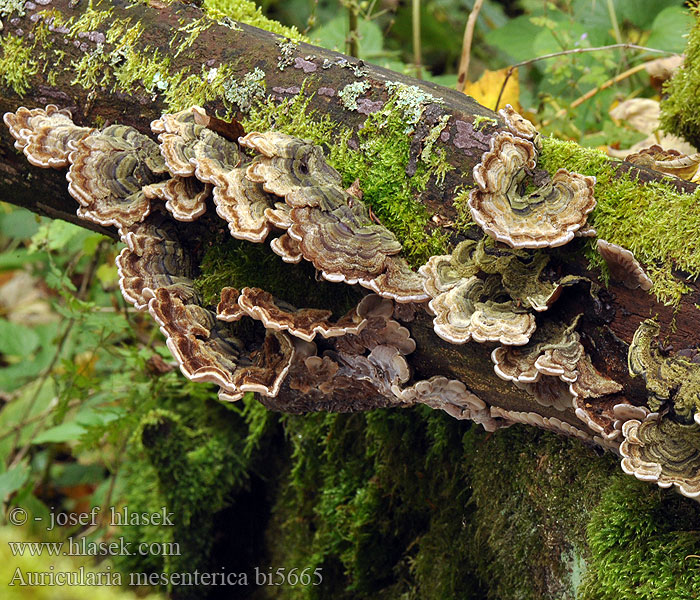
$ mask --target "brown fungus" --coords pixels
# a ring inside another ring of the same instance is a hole
[[[222,299],[217,308],[217,318],[224,321],[240,319],[240,314],[231,304],[235,300],[239,309],[249,316],[262,322],[266,329],[277,331],[287,331],[293,336],[309,342],[318,334],[325,338],[335,337],[359,333],[368,322],[354,309],[336,322],[331,321],[332,314],[331,310],[306,308],[298,309],[274,297],[269,293],[258,288],[245,287],[237,294],[223,293],[231,288],[222,289]]]
[[[183,178],[177,176],[162,182],[148,185],[143,187],[144,196],[149,199],[159,199],[165,202],[165,207],[176,220],[187,222],[194,221],[206,212],[206,201],[211,192],[211,185],[203,184],[196,179],[191,177]]]
[[[622,388],[619,384],[600,374],[592,364],[581,343],[579,334],[575,331],[578,321],[577,317],[569,326],[549,321],[539,328],[528,345],[518,348],[503,346],[496,348],[491,354],[496,374],[501,378],[513,382],[533,395],[540,404],[562,410],[576,408],[578,417],[588,424],[595,423],[594,430],[598,433],[604,430],[591,415],[585,403],[576,401],[580,399],[596,398],[619,392]]]
[[[158,135],[160,150],[171,174],[183,177],[193,176],[198,167],[203,163],[211,170],[229,170],[238,166],[241,160],[241,153],[237,144],[226,139],[203,125],[196,122],[195,113],[204,110],[196,106],[173,114],[165,114],[151,123],[151,130]],[[208,183],[208,178],[199,178]]]
[[[172,289],[181,299],[192,301],[197,295],[193,287],[194,267],[191,258],[181,246],[172,223],[160,211],[156,211],[143,222],[121,230],[122,240],[127,246],[116,259],[118,270],[120,288],[125,299],[139,310],[145,310],[155,291],[160,288]]]
[[[676,419],[684,424],[690,424],[697,421],[697,416],[700,412],[700,365],[680,356],[663,356],[656,341],[660,331],[659,325],[650,319],[641,323],[634,336],[628,351],[628,367],[631,377],[642,376],[645,381],[647,393],[647,406],[653,411],[658,411],[663,408],[671,408]]]
[[[143,191],[143,187],[162,180],[167,169],[155,142],[131,127],[122,125],[111,125],[76,142],[69,158],[71,164],[67,176],[69,193],[80,203],[77,213],[79,217],[105,226],[114,225],[120,227],[126,227],[143,220],[151,211],[151,203]]]
[[[247,169],[246,177],[251,181],[262,185],[265,191],[283,198],[290,210],[268,209],[266,214],[276,225],[287,229],[287,235],[296,242],[303,257],[314,265],[328,281],[361,285],[398,302],[414,302],[426,299],[421,278],[411,270],[405,260],[396,256],[401,250],[401,245],[389,230],[373,221],[366,206],[362,202],[358,182],[346,190],[342,188],[340,175],[327,162],[320,147],[287,135],[273,132],[265,133],[252,132],[241,139],[241,144],[250,148],[259,154]],[[280,250],[278,242],[276,250],[283,256],[289,252]]]
[[[32,165],[45,168],[66,168],[69,163],[68,156],[75,143],[95,131],[93,128],[76,126],[73,122],[71,112],[66,109],[59,109],[56,105],[48,104],[45,109],[37,108],[31,110],[21,106],[16,112],[5,113],[3,119],[15,140],[15,147],[23,152]]]
[[[149,303],[149,312],[160,325],[168,347],[177,360],[184,375],[192,381],[216,383],[221,387],[220,398],[229,401],[240,399],[245,392],[255,392],[272,397],[276,396],[289,368],[294,355],[294,348],[288,336],[280,332],[268,332],[261,348],[254,353],[249,351],[242,342],[228,332],[227,325],[217,320],[215,313],[196,304],[186,303],[166,288],[159,288]]]
[[[531,141],[535,147],[537,151],[541,151],[541,136],[533,124],[528,120],[515,111],[511,105],[507,104],[504,108],[499,110],[499,114],[504,120],[509,131],[514,135]]]
[[[627,420],[622,427],[624,440],[620,446],[620,452],[623,457],[621,464],[623,471],[643,481],[656,482],[662,489],[675,485],[683,495],[696,499],[700,499],[700,425],[694,423],[686,425],[675,422],[667,418],[656,416],[641,420]]]
[[[473,219],[488,235],[515,248],[536,248],[561,246],[573,239],[575,232],[585,225],[588,215],[596,205],[593,193],[595,178],[574,173],[561,169],[554,174],[549,182],[528,195],[522,191],[529,173],[535,168],[537,153],[534,144],[526,139],[504,132],[491,137],[490,150],[483,155],[481,162],[474,167],[474,179],[479,187],[470,193],[469,205]]]
[[[640,288],[645,291],[650,290],[653,284],[652,280],[647,276],[644,270],[634,256],[632,252],[618,245],[606,241],[598,238],[596,245],[597,250],[606,262],[611,274],[612,278],[623,283],[626,288],[633,289]]]
[[[628,162],[674,176],[683,179],[697,183],[700,179],[700,153],[696,153],[688,156],[674,149],[665,149],[658,145],[654,145],[635,153],[627,155],[624,160]]]

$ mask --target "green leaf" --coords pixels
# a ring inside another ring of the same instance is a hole
[[[15,209],[8,213],[0,213],[0,232],[6,236],[13,239],[27,239],[34,235],[39,229],[40,218],[36,215],[25,209]]]
[[[33,444],[54,443],[58,443],[78,440],[86,431],[84,427],[75,421],[71,421],[50,428],[42,432],[33,440]]]
[[[693,25],[694,21],[692,17],[684,10],[679,7],[675,6],[664,9],[658,14],[652,25],[652,31],[650,36],[645,44],[646,46],[672,52],[681,53],[684,51],[687,40],[685,36]]]
[[[511,20],[504,26],[493,30],[487,33],[485,37],[486,42],[502,51],[514,60],[512,62],[518,62],[530,59],[535,56],[533,52],[532,43],[534,38],[542,29],[533,24],[528,16],[520,16]]]
[[[8,355],[23,357],[28,357],[37,347],[39,343],[39,337],[35,331],[29,327],[11,322],[4,319],[0,319],[0,353]]]
[[[0,475],[0,501],[5,502],[10,495],[22,487],[28,479],[30,472],[29,466],[25,462],[18,465]]]

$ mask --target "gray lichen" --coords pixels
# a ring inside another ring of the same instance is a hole
[[[354,111],[358,109],[357,101],[360,95],[369,90],[371,86],[369,82],[365,80],[356,82],[346,85],[338,94],[338,95],[342,102],[344,107],[349,110]]]
[[[437,98],[421,89],[417,86],[409,86],[400,82],[390,81],[386,81],[385,87],[394,100],[397,108],[403,112],[406,124],[406,128],[405,132],[408,134],[412,133],[415,127],[418,122],[425,107],[430,104],[444,104],[444,100]]]
[[[264,100],[266,94],[265,77],[265,73],[260,69],[256,67],[254,70],[248,73],[240,80],[231,79],[224,84],[224,96],[226,100],[237,105],[243,113],[248,112],[254,103],[260,101]]]

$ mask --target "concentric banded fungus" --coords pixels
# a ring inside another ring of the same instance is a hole
[[[595,179],[561,169],[555,173],[550,182],[531,194],[523,195],[522,190],[527,176],[536,164],[536,150],[532,142],[502,131],[491,139],[491,148],[474,168],[474,179],[479,187],[470,193],[469,205],[473,219],[488,235],[515,248],[535,248],[560,246],[573,239],[575,232],[585,225],[588,213],[592,211],[596,204],[593,194]]]
[[[280,256],[284,262],[295,264],[300,262],[303,257],[298,243],[285,233],[279,237],[275,238],[270,241],[270,247],[274,253]]]
[[[465,343],[473,339],[478,342],[495,341],[510,345],[525,345],[536,328],[535,318],[528,310],[509,298],[498,275],[490,275],[483,279],[469,273],[478,272],[478,267],[470,260],[461,261],[473,247],[470,243],[459,244],[452,256],[431,257],[430,261],[419,270],[425,279],[424,288],[433,297],[428,305],[435,315],[433,323],[435,332],[444,340],[457,344]]]
[[[538,152],[541,148],[541,143],[540,134],[531,122],[516,112],[509,103],[504,108],[499,110],[499,114],[504,120],[509,131],[515,135],[531,141]]]
[[[206,199],[210,196],[211,186],[207,184],[203,184],[196,179],[191,177],[185,178],[175,177],[162,182],[148,185],[143,187],[144,196],[149,199],[160,199],[164,201],[166,208],[176,220],[187,222],[197,220],[206,210]]]
[[[595,369],[580,342],[580,336],[575,330],[578,322],[578,318],[568,326],[550,321],[546,323],[537,331],[528,345],[522,348],[502,347],[497,348],[491,353],[495,372],[500,378],[510,381],[532,393],[540,404],[562,410],[574,407],[583,414],[578,416],[588,424],[595,423],[594,430],[601,433],[604,429],[575,401],[579,399],[595,398],[619,392],[622,388],[619,384],[603,376]],[[564,386],[556,382],[556,378],[568,386],[568,393]]]
[[[144,219],[150,213],[151,205],[142,188],[162,179],[167,170],[156,143],[133,128],[121,125],[113,125],[78,141],[69,156],[71,165],[67,175],[69,192],[80,204],[77,213],[79,217],[106,226],[127,227]]]
[[[700,181],[700,153],[696,153],[689,156],[673,149],[666,150],[657,144],[636,153],[628,155],[625,159],[625,161],[671,175],[676,177],[694,182]]]
[[[160,142],[160,150],[171,174],[183,177],[194,176],[197,168],[206,168],[207,172],[226,172],[238,166],[241,159],[240,150],[236,143],[230,141],[195,121],[195,112],[204,110],[198,107],[193,107],[177,113],[164,115],[151,123],[151,130],[157,134]],[[209,182],[208,178],[197,176],[201,181]]]
[[[284,134],[252,132],[241,139],[241,143],[260,154],[247,169],[246,178],[263,186],[264,190],[283,198],[291,209],[288,214],[270,209],[265,212],[277,226],[287,227],[289,237],[296,242],[303,257],[313,263],[327,280],[361,285],[399,302],[413,302],[427,299],[423,291],[421,278],[412,271],[404,260],[395,256],[401,249],[401,245],[390,231],[372,221],[356,184],[347,190],[342,189],[340,175],[328,165],[320,147]],[[290,254],[280,250],[278,242],[275,251],[283,255]]]
[[[237,400],[247,391],[260,393],[266,396],[276,396],[293,359],[294,349],[290,339],[282,332],[268,332],[262,348],[256,354],[256,358],[251,360],[242,342],[228,333],[226,325],[217,320],[214,313],[196,304],[185,303],[168,289],[159,288],[149,303],[149,312],[159,324],[163,333],[167,338],[168,347],[178,361],[183,374],[193,381],[216,383],[221,387],[220,398],[227,400]]]
[[[639,263],[635,258],[632,252],[624,248],[601,239],[597,239],[596,249],[606,262],[611,274],[612,278],[623,283],[626,288],[633,289],[640,288],[645,291],[651,290],[653,283]]]
[[[493,406],[490,410],[491,414],[494,418],[498,418],[510,423],[519,423],[536,426],[569,436],[578,438],[584,441],[593,441],[593,436],[588,433],[575,427],[567,422],[561,420],[555,417],[544,417],[538,413],[533,412],[511,411],[506,410],[499,407]]]
[[[40,167],[65,168],[69,165],[68,156],[73,148],[73,144],[94,132],[93,128],[76,126],[73,122],[70,111],[66,109],[59,109],[56,105],[48,104],[45,109],[37,108],[31,110],[21,106],[15,113],[5,113],[3,120],[16,140],[15,147],[23,152],[32,165]]]
[[[119,284],[124,298],[139,310],[145,310],[155,291],[160,288],[170,289],[184,301],[191,301],[197,296],[193,286],[194,269],[190,256],[183,251],[171,222],[159,212],[155,212],[142,223],[136,224],[127,230],[122,230],[122,239],[127,245],[116,259],[119,276]]]
[[[696,423],[685,425],[673,421],[665,417],[661,418],[657,416],[643,421],[629,420],[622,427],[622,433],[625,438],[619,449],[623,457],[621,465],[623,470],[641,480],[655,482],[661,487],[667,488],[673,485],[677,486],[683,495],[696,499],[700,498],[700,426]]]
[[[694,417],[700,413],[700,365],[678,356],[662,356],[655,341],[660,329],[656,322],[648,320],[641,323],[634,336],[628,352],[628,367],[631,376],[644,376],[648,395],[647,404],[652,411],[658,411],[669,404],[676,419],[685,424],[694,423]]]
[[[355,308],[335,323],[331,322],[332,311],[328,310],[307,308],[298,309],[280,300],[276,299],[269,293],[258,288],[245,288],[236,295],[226,292],[232,288],[222,289],[222,299],[217,308],[217,318],[224,321],[238,320],[240,315],[230,304],[234,299],[239,309],[251,317],[262,322],[266,329],[277,331],[287,331],[292,335],[306,341],[312,341],[317,334],[327,338],[359,333],[367,322]],[[231,315],[236,315],[232,320]]]
[[[406,404],[424,404],[434,409],[443,410],[455,418],[462,419],[476,420],[477,415],[481,417],[480,422],[488,432],[495,430],[500,424],[490,419],[486,419],[482,413],[488,413],[488,407],[480,398],[467,389],[463,383],[457,380],[450,380],[442,376],[434,376],[427,380],[418,381],[413,385],[402,390],[395,390],[397,397]]]

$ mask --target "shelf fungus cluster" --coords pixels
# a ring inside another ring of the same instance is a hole
[[[700,365],[681,355],[670,356],[663,353],[656,339],[661,329],[655,321],[647,320],[640,325],[629,348],[628,363],[630,375],[634,377],[643,377],[647,388],[649,412],[637,415],[623,424],[622,433],[624,438],[620,450],[623,457],[622,466],[624,471],[642,480],[655,482],[662,487],[676,486],[682,494],[694,498],[700,498]]]
[[[243,132],[239,125],[220,122],[196,106],[152,121],[152,136],[116,123],[99,130],[74,124],[69,111],[49,104],[45,109],[20,109],[3,117],[20,150],[34,166],[67,169],[68,191],[77,200],[79,217],[100,225],[117,227],[125,247],[117,258],[121,294],[139,311],[148,311],[158,323],[183,374],[191,380],[218,384],[220,399],[233,402],[250,391],[275,400],[271,405],[284,408],[287,398],[302,406],[352,411],[365,406],[409,406],[421,403],[460,419],[471,419],[490,431],[516,423],[530,423],[623,453],[625,471],[664,485],[677,484],[686,495],[699,495],[700,367],[684,359],[662,356],[652,344],[653,326],[643,325],[630,350],[630,373],[645,377],[650,396],[649,408],[631,405],[621,394],[622,386],[594,366],[593,344],[577,330],[584,317],[554,308],[566,287],[577,286],[595,298],[595,285],[584,277],[563,273],[562,265],[553,263],[551,250],[579,236],[596,236],[586,219],[595,206],[593,178],[561,170],[547,180],[535,169],[541,141],[534,127],[509,107],[500,112],[507,128],[497,133],[473,173],[477,186],[468,204],[485,237],[460,242],[449,255],[433,256],[416,273],[401,255],[402,247],[394,234],[376,220],[364,202],[359,181],[346,188],[317,145],[279,132]],[[285,290],[224,284],[216,300],[205,299],[198,284],[207,250],[218,243],[218,234],[256,244],[269,243],[270,251],[287,263],[309,262],[317,279],[354,286],[355,307],[297,307],[283,297]],[[523,389],[521,411],[489,405],[461,382],[439,373],[416,375],[410,362],[417,345],[411,334],[432,318],[435,335],[450,344],[487,343],[496,376]],[[614,276],[628,286],[649,289],[651,283],[630,252],[599,239],[598,246]]]
[[[421,278],[400,255],[401,245],[390,231],[372,219],[357,182],[345,190],[338,172],[329,166],[319,146],[278,132],[244,134],[239,125],[220,122],[196,107],[156,119],[150,126],[157,141],[129,126],[114,124],[100,130],[75,125],[69,111],[49,104],[45,109],[20,109],[3,117],[17,145],[33,165],[67,170],[68,192],[77,200],[79,217],[100,225],[117,227],[125,247],[117,258],[120,288],[125,299],[137,309],[150,312],[166,338],[168,347],[188,379],[218,384],[220,399],[232,401],[251,391],[274,399],[285,385],[289,394],[303,394],[326,405],[349,410],[358,397],[381,398],[385,404],[407,406],[422,402],[464,418],[473,414],[488,422],[488,408],[458,381],[432,378],[417,388],[405,356],[415,351],[415,342],[394,315],[411,321],[427,297]],[[196,284],[205,250],[199,240],[203,232],[220,229],[221,218],[231,237],[255,243],[269,241],[272,251],[291,264],[304,260],[314,265],[318,278],[366,288],[356,306],[337,319],[329,309],[299,308],[258,287],[223,287],[217,306],[206,303]],[[435,400],[443,388],[450,393],[448,402]]]

